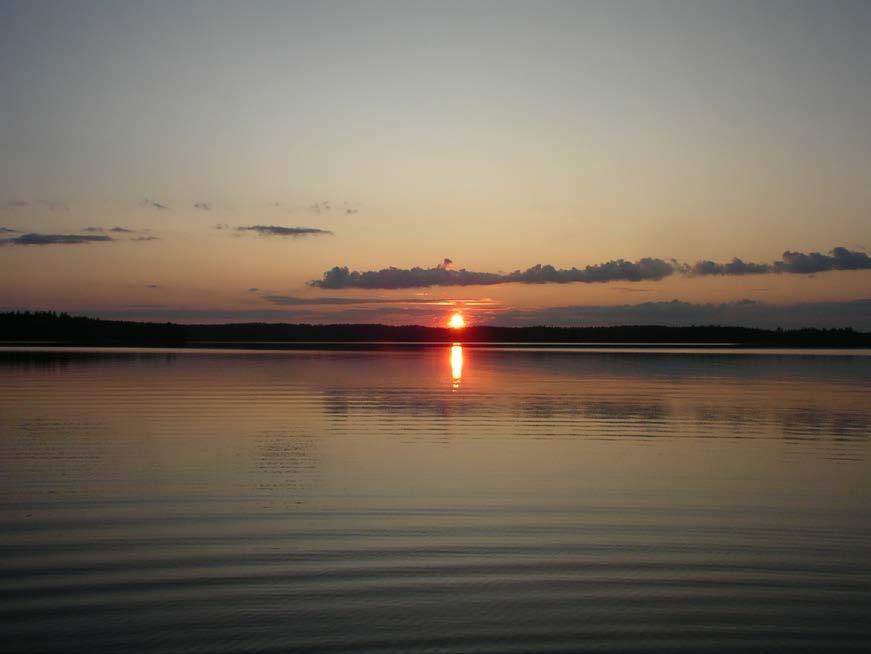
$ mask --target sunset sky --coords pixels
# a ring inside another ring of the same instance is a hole
[[[0,310],[49,309],[104,317],[199,322],[257,321],[444,324],[455,308],[472,324],[732,323],[767,326],[836,325],[871,329],[871,4],[867,2],[129,2],[0,2]]]

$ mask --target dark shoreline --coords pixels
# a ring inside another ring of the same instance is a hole
[[[189,348],[224,347],[255,349],[310,348],[403,347],[453,343],[545,347],[713,347],[737,349],[751,347],[778,348],[871,348],[871,333],[844,329],[806,329],[774,330],[714,325],[679,327],[652,325],[634,325],[595,327],[514,327],[472,326],[459,330],[412,325],[346,324],[322,325],[267,323],[207,324],[157,323],[105,320],[47,312],[0,313],[0,346],[183,347]]]

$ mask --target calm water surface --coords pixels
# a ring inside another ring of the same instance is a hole
[[[328,652],[830,651],[865,650],[871,641],[871,356],[851,354],[524,350],[440,347],[362,351],[1,351],[0,369],[0,638],[9,652]]]

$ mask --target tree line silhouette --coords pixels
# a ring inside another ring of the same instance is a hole
[[[783,347],[871,347],[871,333],[859,332],[849,328],[829,329],[766,329],[713,325],[676,327],[653,325],[634,325],[591,327],[517,327],[471,326],[461,330],[414,325],[394,326],[375,324],[332,324],[328,325],[268,323],[186,324],[106,320],[53,312],[0,312],[0,341],[68,345],[142,346],[202,346],[218,342],[236,345],[261,346],[283,342],[297,343],[314,342],[405,342],[440,343],[445,342],[562,343],[643,344],[647,343],[688,344],[717,343],[747,346]]]

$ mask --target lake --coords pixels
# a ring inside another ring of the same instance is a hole
[[[8,652],[478,652],[863,651],[871,642],[871,359],[867,352],[524,348],[455,345],[291,351],[2,349],[0,364],[0,628]]]

